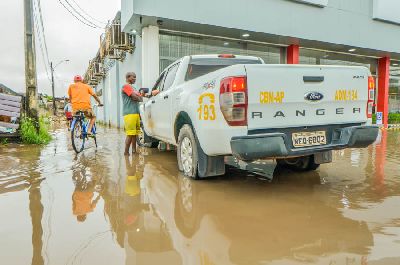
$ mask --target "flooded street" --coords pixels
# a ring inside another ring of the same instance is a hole
[[[140,154],[128,159],[123,156],[123,131],[100,129],[98,151],[92,146],[77,156],[72,149],[67,130],[54,131],[54,141],[44,147],[14,145],[0,146],[0,264],[66,264],[115,265],[152,264],[317,264],[386,264],[400,264],[400,132],[384,132],[381,144],[358,150],[351,149],[334,153],[334,163],[322,166],[315,172],[297,173],[286,170],[275,170],[273,181],[231,167],[225,176],[201,181],[194,181],[183,177],[178,171],[175,152],[160,152],[155,149],[142,149]]]

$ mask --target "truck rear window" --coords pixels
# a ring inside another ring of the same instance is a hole
[[[239,64],[262,64],[261,60],[248,59],[230,58],[197,58],[191,60],[189,64],[185,79],[187,81],[192,80],[199,77],[226,67]]]

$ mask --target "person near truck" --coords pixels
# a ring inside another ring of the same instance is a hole
[[[126,75],[126,84],[122,88],[121,92],[123,107],[123,112],[125,131],[126,135],[124,156],[128,156],[131,147],[133,155],[136,151],[136,139],[139,134],[141,129],[140,126],[139,103],[143,101],[141,94],[133,87],[136,81],[136,74],[133,72],[128,72]]]

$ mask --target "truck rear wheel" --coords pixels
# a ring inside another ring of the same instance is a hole
[[[310,156],[306,156],[293,158],[285,159],[277,159],[277,162],[279,166],[286,168],[288,168],[294,171],[310,171],[315,170],[321,165],[315,163],[313,154]]]
[[[185,124],[180,130],[178,138],[177,155],[178,164],[179,170],[181,170],[185,176],[193,178],[198,180],[198,151],[196,138],[190,125]]]

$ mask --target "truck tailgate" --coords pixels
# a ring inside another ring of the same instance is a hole
[[[368,81],[369,71],[366,67],[350,66],[313,66],[291,65],[246,65],[248,94],[248,130],[260,129],[281,128],[322,125],[329,124],[363,123],[367,122],[366,112],[368,96]]]

